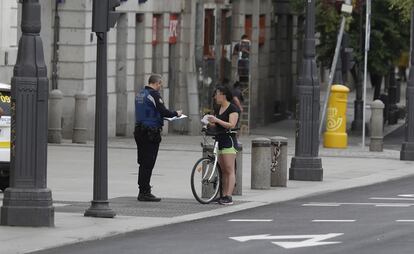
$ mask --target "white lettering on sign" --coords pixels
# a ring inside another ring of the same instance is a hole
[[[170,20],[170,22],[169,33],[170,37],[176,37],[177,35],[177,30],[178,20]]]
[[[301,241],[273,241],[271,243],[287,249],[316,246],[338,244],[342,242],[336,241],[335,242],[323,241],[325,240],[343,235],[343,233],[327,233],[329,234],[309,235],[272,235],[268,234],[256,235],[245,236],[229,237],[231,239],[241,242],[245,242],[253,240],[285,240],[306,239]]]

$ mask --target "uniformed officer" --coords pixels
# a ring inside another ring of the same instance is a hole
[[[163,118],[168,117],[181,116],[182,112],[181,110],[175,111],[171,111],[166,108],[159,92],[162,85],[162,75],[154,74],[149,77],[148,84],[136,95],[135,102],[135,110],[136,122],[134,136],[137,146],[137,150],[139,169],[138,179],[139,193],[137,199],[140,201],[150,201],[157,202],[162,200],[151,193],[150,180],[157,156],[161,139],[161,134],[163,123]]]

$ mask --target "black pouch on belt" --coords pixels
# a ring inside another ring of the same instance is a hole
[[[148,139],[151,142],[156,143],[160,143],[161,141],[161,130],[160,128],[156,128],[152,127],[147,129]]]

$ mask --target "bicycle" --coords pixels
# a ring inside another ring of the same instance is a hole
[[[208,136],[211,136],[214,141],[212,152],[205,157],[200,158],[193,167],[191,174],[191,187],[192,193],[195,198],[199,203],[204,204],[208,204],[214,200],[219,193],[221,198],[222,194],[221,169],[218,163],[218,141],[216,140],[216,136],[221,133],[214,133],[210,132],[206,129],[203,129],[202,132],[204,141],[201,145],[209,143],[207,139]],[[233,129],[225,132],[227,134],[232,133],[236,133],[237,129]]]

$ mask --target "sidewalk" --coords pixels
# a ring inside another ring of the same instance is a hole
[[[330,149],[320,148],[324,178],[322,182],[288,181],[288,187],[273,187],[269,190],[250,190],[251,139],[259,137],[284,136],[288,138],[288,169],[294,152],[295,121],[291,120],[277,123],[254,130],[250,136],[240,137],[243,144],[243,196],[234,196],[234,206],[206,205],[198,204],[192,196],[190,186],[190,171],[194,163],[201,155],[201,136],[189,136],[169,135],[163,138],[157,162],[152,176],[153,192],[164,199],[159,203],[151,203],[137,202],[137,177],[136,148],[133,138],[111,138],[109,142],[108,157],[109,197],[110,205],[118,215],[113,219],[105,219],[84,217],[83,213],[89,206],[92,198],[93,176],[93,144],[77,145],[68,142],[58,145],[48,145],[48,186],[51,190],[55,206],[55,228],[36,228],[0,226],[0,253],[24,253],[90,240],[98,239],[127,232],[209,217],[307,196],[382,182],[409,176],[414,174],[413,168],[414,162],[399,161],[399,150],[384,150],[384,152],[369,152],[368,147],[362,148],[360,137],[350,136],[348,149]],[[0,201],[4,197],[0,192]]]

